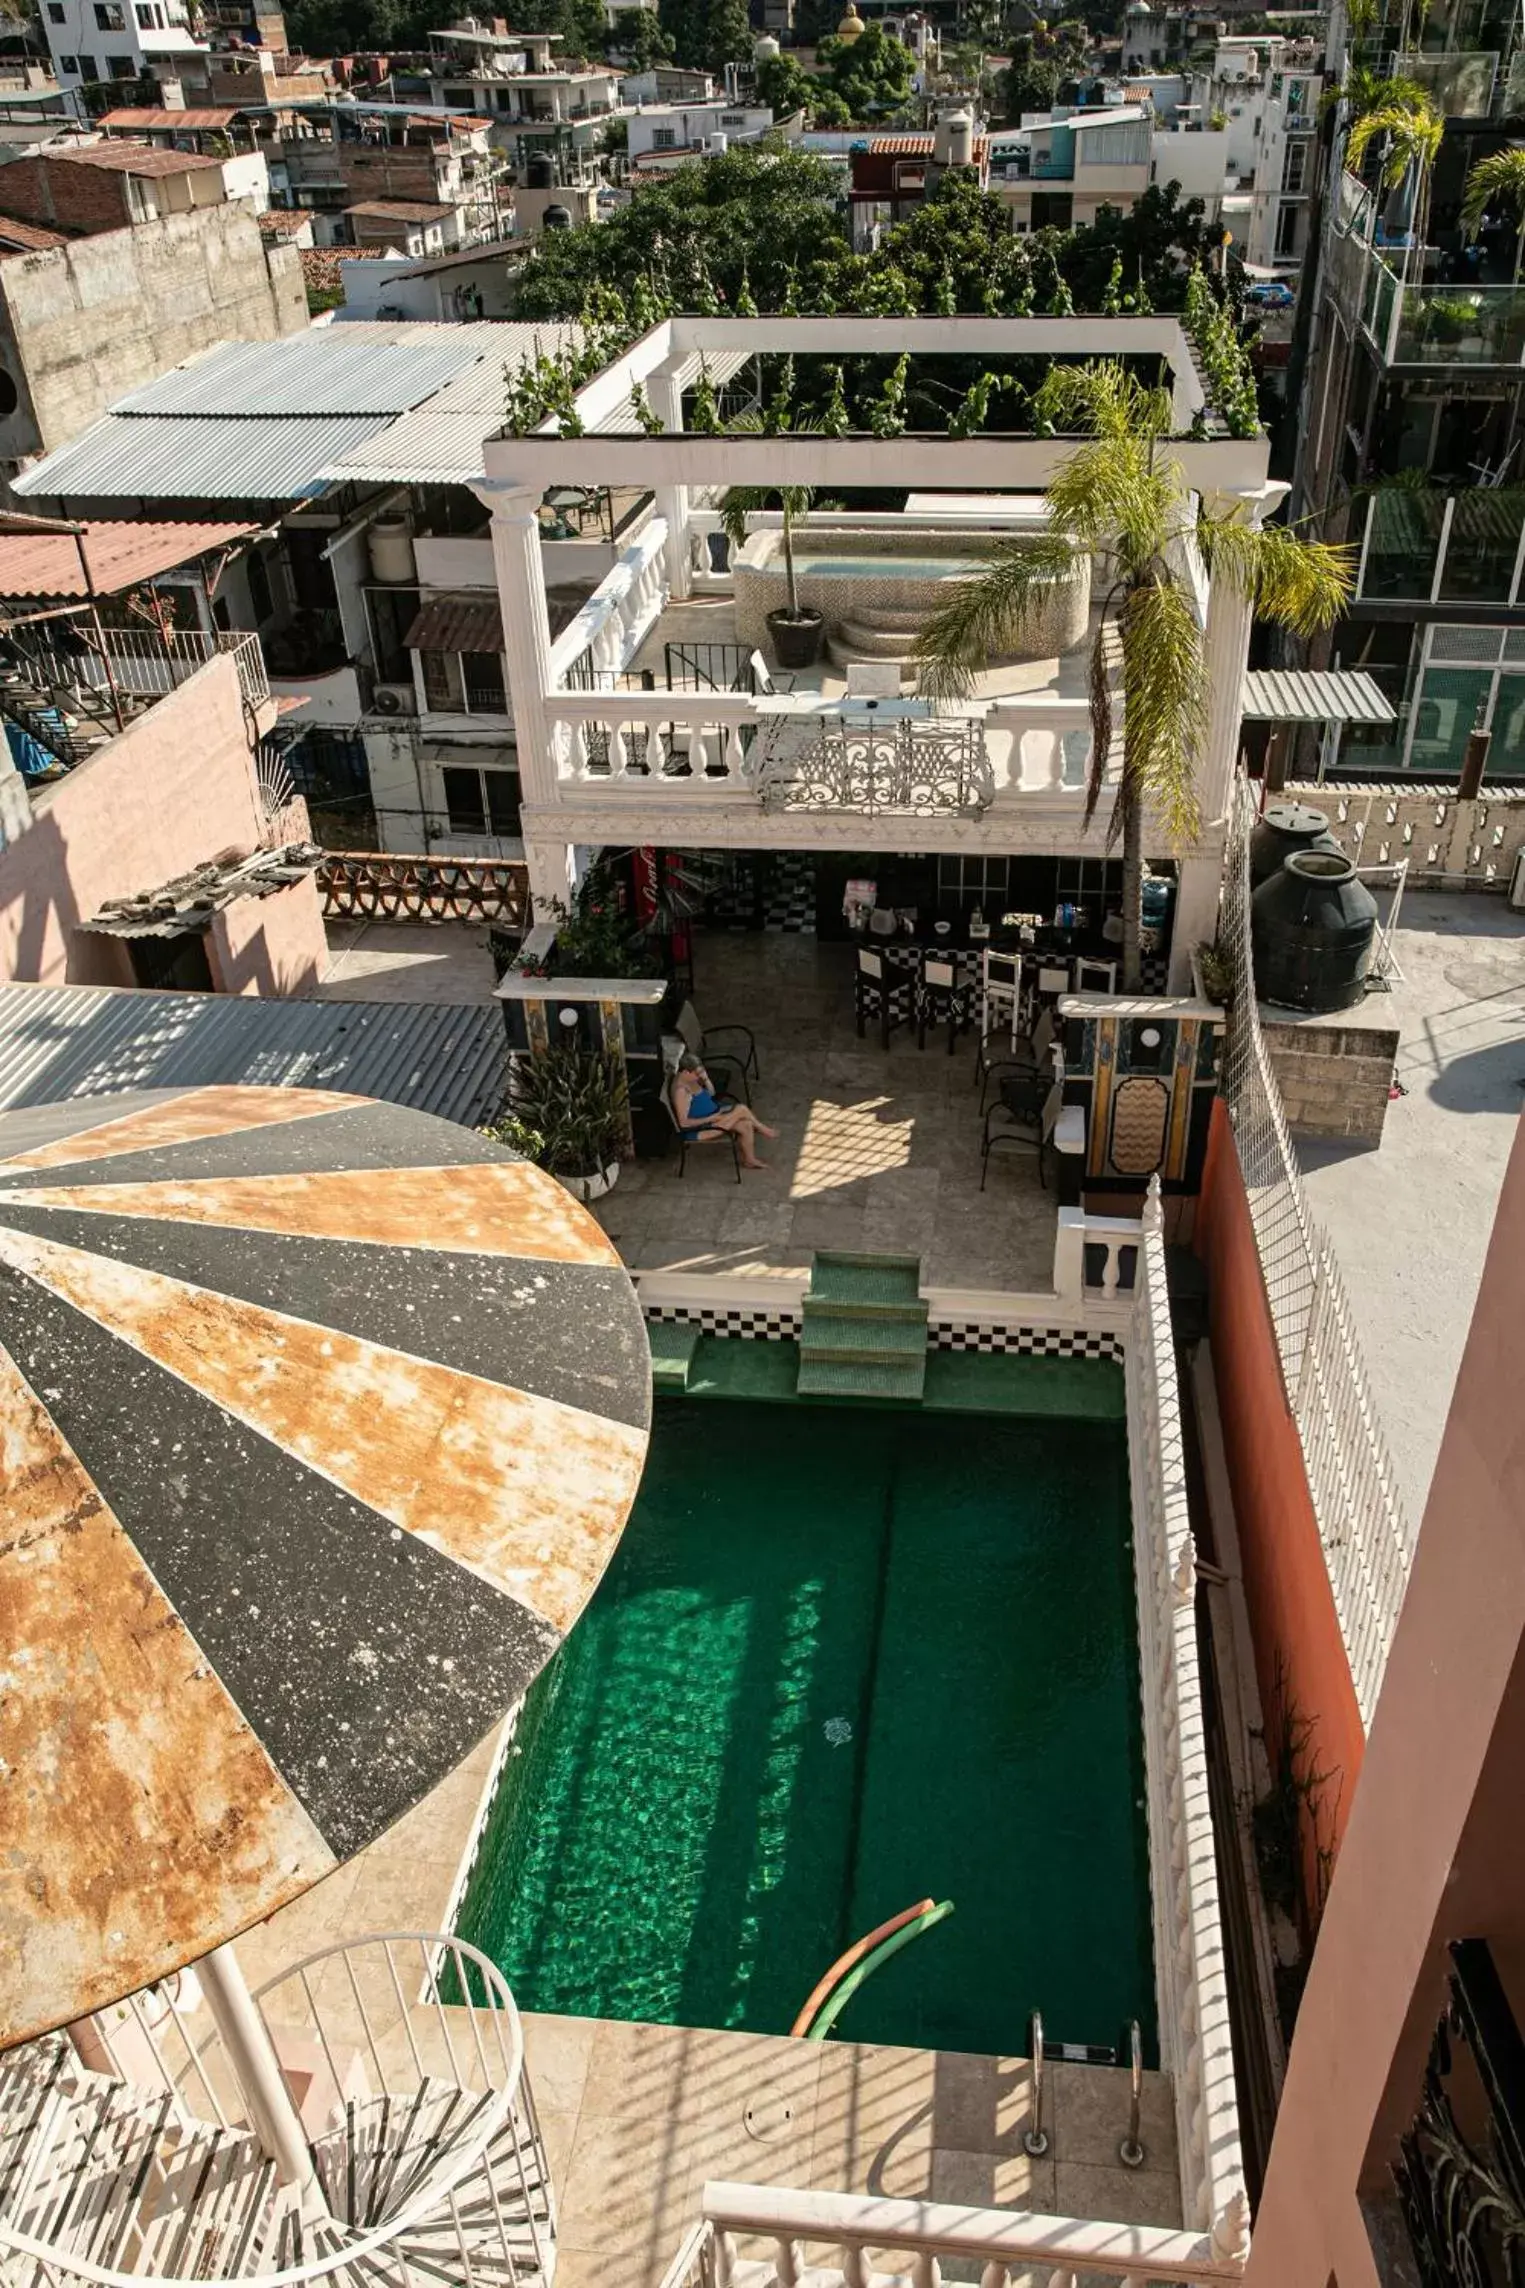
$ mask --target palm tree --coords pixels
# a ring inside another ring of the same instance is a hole
[[[1513,278],[1518,284],[1525,255],[1525,147],[1515,145],[1491,154],[1475,163],[1467,174],[1461,211],[1462,228],[1470,241],[1476,239],[1487,209],[1496,205],[1514,216],[1517,238]]]
[[[1371,143],[1380,135],[1388,139],[1378,181],[1392,191],[1414,174],[1414,197],[1409,244],[1405,251],[1404,283],[1408,284],[1416,247],[1420,258],[1420,281],[1427,230],[1430,177],[1443,140],[1444,120],[1427,91],[1409,82],[1395,82],[1398,94],[1363,112],[1350,129],[1346,146],[1346,165],[1358,173]]]
[[[1035,425],[1089,434],[1049,481],[1050,533],[997,547],[986,570],[957,586],[950,600],[925,624],[916,646],[922,690],[934,695],[966,693],[993,653],[1010,648],[1054,581],[1084,564],[1100,571],[1104,594],[1090,653],[1091,757],[1086,799],[1087,824],[1098,807],[1112,751],[1114,652],[1119,656],[1123,712],[1121,770],[1107,841],[1122,840],[1123,990],[1140,990],[1144,818],[1150,811],[1177,850],[1192,844],[1200,827],[1194,772],[1207,724],[1209,696],[1200,628],[1181,573],[1182,543],[1195,537],[1213,579],[1225,580],[1266,618],[1303,636],[1331,625],[1352,587],[1354,551],[1305,538],[1285,527],[1253,528],[1233,512],[1218,516],[1196,506],[1179,463],[1163,448],[1171,427],[1170,399],[1109,361],[1052,370],[1034,399]]]

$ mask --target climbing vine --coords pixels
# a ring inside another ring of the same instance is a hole
[[[1199,264],[1193,271],[1187,285],[1184,326],[1193,346],[1209,398],[1234,438],[1257,437],[1261,431],[1257,392],[1249,358],[1231,316],[1217,298]]]

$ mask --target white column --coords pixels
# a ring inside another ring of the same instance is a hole
[[[1207,733],[1198,763],[1197,790],[1202,817],[1208,824],[1225,818],[1239,749],[1243,696],[1252,614],[1251,604],[1227,581],[1219,577],[1210,583],[1204,643],[1205,664],[1210,692]],[[1205,507],[1220,517],[1236,510],[1241,520],[1253,528],[1285,495],[1289,488],[1277,482],[1248,492],[1207,497]]]
[[[525,857],[535,922],[554,920],[549,910],[549,901],[569,904],[574,878],[574,849],[570,843],[535,839],[524,842]]]
[[[1172,994],[1188,994],[1192,991],[1190,957],[1197,945],[1215,939],[1222,868],[1221,847],[1215,842],[1212,853],[1184,857],[1178,868],[1179,879],[1173,919],[1167,990]]]
[[[689,492],[685,485],[659,485],[655,492],[656,511],[667,524],[667,538],[664,553],[669,595],[673,600],[684,600],[691,594],[690,543],[688,528]],[[645,386],[650,405],[669,433],[680,433],[683,427],[681,392],[673,376],[659,372],[652,375]]]
[[[557,775],[545,702],[551,688],[550,639],[538,512],[540,494],[532,489],[493,485],[486,481],[474,488],[492,514],[491,533],[511,705],[523,796],[527,803],[554,803],[558,798]]]
[[[267,2156],[274,2161],[280,2182],[300,2189],[303,2215],[321,2220],[329,2215],[317,2178],[307,2138],[266,2028],[231,1945],[223,1945],[196,1963],[196,1970],[226,2056],[247,2107],[250,2125]]]

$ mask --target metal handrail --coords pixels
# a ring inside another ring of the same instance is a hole
[[[1128,2131],[1119,2146],[1119,2161],[1128,2169],[1137,2169],[1143,2166],[1146,2156],[1140,2137],[1143,2069],[1141,2031],[1139,2023],[1135,2018],[1129,2025],[1130,2086],[1130,2110]]]
[[[497,1967],[476,1948],[458,1938],[415,1932],[373,1934],[320,1949],[279,1972],[255,1992],[255,2004],[293,1977],[301,1977],[310,2002],[307,1975],[316,1965],[352,1955],[362,1946],[416,1946],[421,1950],[427,1984],[438,1985],[431,1967],[431,1949],[448,1949],[470,2010],[469,1989],[463,1974],[462,1957],[482,1975],[495,2018],[507,2017],[512,2041],[504,2049],[501,2024],[497,2028],[500,2051],[509,2067],[507,2079],[444,2168],[425,2182],[387,2223],[303,2264],[252,2274],[155,2274],[156,2288],[240,2288],[306,2288],[306,2284],[343,2276],[354,2267],[357,2282],[369,2283],[368,2259],[447,2206],[447,2196],[476,2168],[510,2111],[521,2089],[524,2059],[523,2029],[513,1996]],[[17,2254],[37,2264],[50,2282],[71,2278],[91,2282],[95,2288],[143,2288],[144,2274],[128,2272],[74,2255],[0,2222],[0,2255]],[[333,2071],[332,2055],[323,2039],[324,2055]],[[373,2062],[377,2054],[366,2024]]]
[[[1043,2107],[1045,2090],[1043,2021],[1040,2012],[1034,2010],[1029,2019],[1029,2048],[1032,2070],[1033,2096],[1033,2120],[1023,2139],[1024,2149],[1030,2157],[1041,2158],[1048,2152],[1050,2140],[1043,2126]]]

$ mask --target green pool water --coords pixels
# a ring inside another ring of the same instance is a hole
[[[457,1927],[501,1964],[523,2008],[782,2033],[821,1972],[854,1937],[925,1894],[955,1901],[955,1916],[897,1956],[849,2005],[837,2030],[850,2039],[987,2051],[1023,2049],[1028,2012],[1041,2007],[1050,2040],[1110,2043],[1135,2015],[1153,2052],[1153,1978],[1124,1425],[1114,1420],[1037,1420],[682,1400],[660,1403],[641,1494],[617,1556],[583,1619],[531,1693]]]

